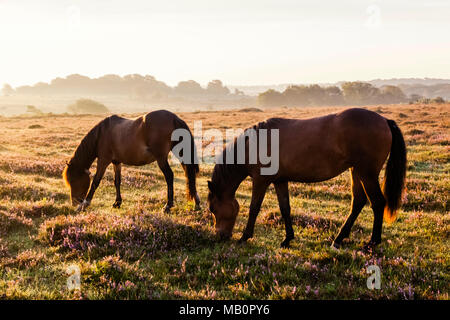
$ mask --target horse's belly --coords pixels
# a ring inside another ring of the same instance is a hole
[[[140,166],[148,164],[154,162],[156,159],[154,155],[150,152],[147,146],[143,144],[143,145],[136,147],[131,148],[127,148],[127,150],[121,154],[119,162],[123,163],[123,164],[135,166]]]
[[[325,151],[325,152],[310,153],[306,156],[302,154],[302,156],[295,156],[288,159],[281,157],[280,174],[281,176],[285,176],[288,180],[307,183],[310,182],[318,182],[331,179],[339,175],[350,167],[348,159],[338,152]]]
[[[333,178],[339,175],[345,171],[350,167],[347,166],[341,166],[338,168],[332,168],[334,169],[329,171],[311,170],[302,172],[298,172],[295,174],[289,176],[291,177],[287,180],[298,182],[307,183],[320,182],[328,180]]]

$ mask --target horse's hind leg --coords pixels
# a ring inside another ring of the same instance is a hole
[[[114,204],[113,205],[114,208],[120,208],[120,207],[122,203],[122,199],[120,190],[121,180],[121,164],[119,163],[114,163],[114,170],[115,176],[114,183],[116,190],[116,199]]]
[[[365,205],[367,201],[367,198],[359,176],[354,169],[351,169],[352,179],[352,206],[351,211],[340,231],[338,235],[335,239],[333,243],[333,247],[338,248],[340,247],[343,240],[344,239],[349,237],[351,229],[355,221],[359,215],[362,209]]]
[[[291,210],[289,200],[288,182],[281,182],[279,183],[274,183],[275,188],[277,196],[282,217],[283,217],[285,225],[286,236],[285,240],[281,244],[281,248],[289,248],[290,241],[294,239],[294,233],[292,225],[291,214],[290,216]]]
[[[371,204],[372,209],[374,213],[374,218],[372,234],[370,241],[366,246],[366,249],[374,246],[381,243],[381,236],[383,219],[383,215],[384,209],[386,202],[385,198],[381,190],[378,179],[378,174],[374,174],[369,176],[363,176],[362,179],[363,186]]]
[[[173,181],[174,177],[172,169],[171,169],[166,156],[165,158],[157,160],[158,165],[162,172],[163,172],[167,185],[167,199],[168,197],[167,203],[164,209],[165,212],[170,212],[170,210],[173,206],[173,199],[174,195],[173,186]]]

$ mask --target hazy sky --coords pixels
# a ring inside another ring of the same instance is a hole
[[[183,80],[193,79],[204,85],[211,79],[220,79],[227,84],[266,84],[289,83],[332,82],[342,80],[367,80],[376,78],[407,77],[431,77],[450,78],[450,0],[387,0],[383,1],[347,0],[302,1],[298,0],[217,0],[77,1],[48,1],[0,0],[0,84],[7,82],[14,86],[29,84],[77,73],[94,77],[112,73],[122,75],[133,73],[149,74],[171,85]]]

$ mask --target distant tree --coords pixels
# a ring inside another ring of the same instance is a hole
[[[36,107],[32,105],[27,105],[27,110],[26,112],[31,114],[34,115],[40,115],[44,113],[39,109]]]
[[[44,95],[50,93],[51,93],[51,88],[49,84],[48,83],[40,82],[38,83],[36,83],[33,87],[33,91],[35,94]]]
[[[310,106],[312,105],[316,106],[325,105],[335,105],[343,103],[342,92],[337,86],[323,87],[315,84],[307,86],[303,85],[297,85],[289,86],[283,93],[286,99],[287,104],[293,106]]]
[[[340,105],[344,103],[343,93],[339,87],[335,86],[331,86],[324,88],[325,98],[325,103],[331,105]]]
[[[342,86],[343,94],[345,99],[347,103],[358,105],[377,103],[380,96],[380,90],[372,85],[368,83],[360,82],[345,82]]]
[[[208,83],[206,90],[208,94],[215,95],[227,95],[231,92],[230,91],[227,87],[223,86],[222,82],[219,80],[212,80],[212,81]]]
[[[189,80],[187,81],[183,81],[179,82],[177,86],[174,89],[175,93],[179,95],[199,95],[203,93],[204,93],[204,89],[200,86],[200,84],[193,80]]]
[[[414,103],[424,98],[423,96],[416,94],[411,94],[409,97],[409,101],[410,103]]]
[[[304,85],[294,85],[286,88],[284,92],[282,93],[285,99],[285,103],[291,106],[307,106],[311,104],[311,96],[308,87]]]
[[[440,97],[437,97],[433,99],[432,100],[431,102],[433,103],[442,104],[446,102],[444,98],[443,100],[443,98],[439,96]]]
[[[259,94],[258,97],[258,101],[259,105],[268,107],[279,106],[285,104],[286,100],[284,95],[276,90],[270,89],[265,92]]]
[[[15,93],[15,90],[10,86],[12,85],[6,84],[5,83],[2,89],[2,94],[5,96],[9,96]]]
[[[144,85],[136,85],[132,90],[134,98],[135,97],[142,101],[144,101],[146,100],[149,93],[147,89]]]
[[[27,86],[21,86],[16,88],[16,93],[20,95],[29,95],[34,94],[34,90],[33,87],[29,86],[25,85]]]
[[[381,97],[381,101],[379,102],[386,103],[397,103],[406,102],[407,100],[406,96],[400,88],[396,86],[391,85],[388,85],[381,87],[380,93]]]
[[[99,114],[108,113],[109,109],[104,105],[96,101],[89,99],[79,99],[73,104],[67,107],[68,111],[77,114]]]

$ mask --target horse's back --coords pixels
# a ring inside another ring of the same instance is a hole
[[[323,181],[338,175],[349,168],[358,165],[360,161],[377,161],[377,166],[385,161],[390,149],[390,131],[385,118],[369,110],[354,108],[345,110],[339,113],[308,119],[289,119],[273,118],[265,121],[266,125],[270,124],[270,128],[279,130],[280,176],[288,177],[292,180],[306,182]]]

